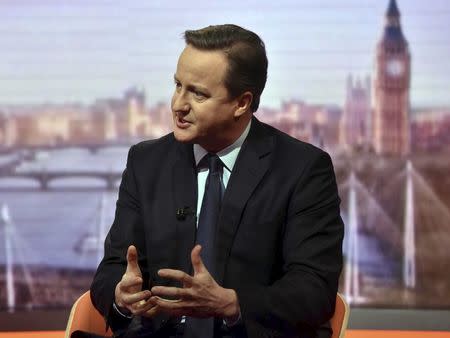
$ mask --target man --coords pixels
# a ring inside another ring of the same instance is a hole
[[[267,61],[264,44],[256,34],[235,25],[221,25],[185,32],[186,47],[180,56],[174,78],[175,90],[172,101],[174,132],[159,139],[140,143],[130,149],[119,192],[115,219],[105,242],[105,255],[97,270],[91,289],[92,301],[119,337],[328,337],[327,321],[333,314],[339,274],[341,270],[343,226],[339,213],[339,200],[332,164],[328,154],[312,146],[294,139],[259,121],[254,117],[267,78]]]

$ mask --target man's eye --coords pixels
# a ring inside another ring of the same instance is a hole
[[[204,93],[197,91],[195,91],[193,92],[195,97],[198,98],[206,98],[206,95]]]

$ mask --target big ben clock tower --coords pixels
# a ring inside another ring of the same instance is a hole
[[[376,59],[376,70],[374,87],[375,93],[375,102],[373,122],[373,145],[376,153],[384,155],[403,156],[407,155],[410,150],[409,94],[410,84],[410,54],[408,44],[402,32],[400,21],[400,13],[397,6],[396,0],[390,0],[389,6],[386,15],[386,20],[383,37],[377,46]]]

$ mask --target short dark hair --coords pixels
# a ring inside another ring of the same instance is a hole
[[[231,97],[235,98],[246,91],[252,92],[253,98],[251,105],[252,113],[258,109],[261,95],[266,83],[268,62],[264,43],[258,35],[237,25],[229,24],[210,26],[196,30],[186,30],[184,34],[185,43],[201,50],[222,50],[226,55],[228,62],[228,69],[224,79],[224,83]]]

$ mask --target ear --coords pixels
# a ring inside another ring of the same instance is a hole
[[[253,100],[253,95],[251,92],[247,91],[242,94],[236,99],[237,105],[234,114],[234,118],[238,119],[243,115],[249,111],[251,110],[250,107]]]

